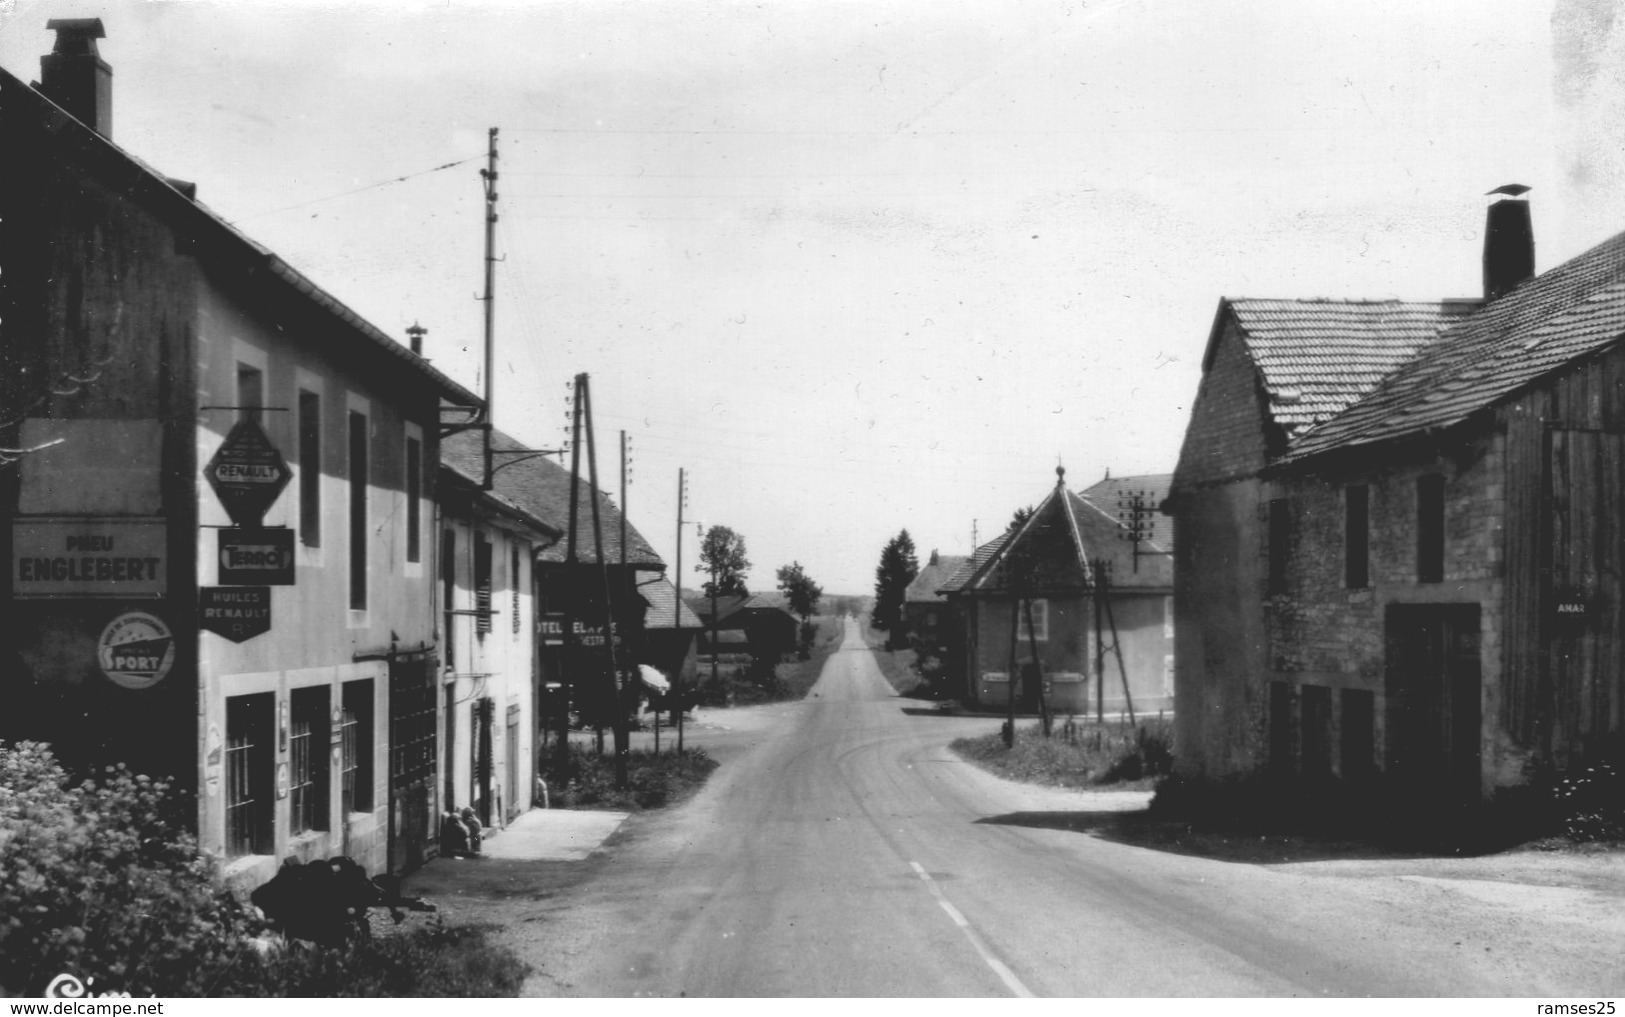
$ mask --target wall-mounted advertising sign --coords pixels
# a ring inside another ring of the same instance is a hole
[[[218,530],[219,582],[223,585],[295,585],[294,531],[290,528],[244,529],[229,528]]]
[[[199,623],[201,629],[214,633],[236,643],[241,643],[269,631],[271,627],[271,590],[269,586],[209,587],[200,588]]]
[[[166,527],[162,519],[86,518],[18,519],[13,524],[11,574],[13,595],[18,598],[157,598],[165,595],[168,566]]]
[[[119,686],[134,690],[146,689],[158,683],[169,673],[176,656],[175,641],[171,631],[163,620],[151,613],[131,611],[120,615],[108,624],[98,640],[98,662],[105,676]]]
[[[291,474],[280,452],[270,441],[256,420],[251,415],[236,423],[204,470],[205,476],[233,522],[245,527],[259,527],[265,514],[291,479]]]

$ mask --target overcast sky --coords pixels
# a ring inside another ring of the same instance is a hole
[[[433,361],[468,386],[480,385],[481,180],[487,128],[500,128],[497,426],[540,448],[562,442],[568,381],[590,372],[603,477],[615,476],[619,429],[632,435],[631,520],[673,563],[678,467],[690,471],[689,520],[733,526],[749,543],[752,589],[772,589],[776,567],[796,559],[830,592],[868,592],[884,541],[907,527],[921,553],[963,554],[1052,487],[1058,461],[1077,490],[1103,476],[1172,471],[1199,376],[1199,359],[1220,296],[1423,298],[1478,295],[1484,191],[1509,181],[1529,184],[1542,271],[1625,227],[1620,157],[1622,34],[1604,4],[1351,2],[798,2],[321,4],[0,1],[0,66],[34,81],[52,17],[102,17],[114,85],[114,140],[164,173],[198,182],[200,199],[394,336],[421,321]],[[695,585],[693,525],[684,536],[684,586]]]

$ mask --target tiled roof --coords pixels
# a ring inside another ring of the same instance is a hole
[[[939,588],[963,564],[970,560],[969,556],[934,555],[934,561],[929,560],[920,567],[920,571],[905,591],[905,603],[924,603],[944,600]]]
[[[650,571],[638,571],[637,576],[638,593],[649,603],[645,618],[645,629],[663,629],[700,630],[704,625],[687,604],[678,601],[676,588],[661,573]]]
[[[1263,377],[1273,421],[1292,436],[1341,412],[1438,336],[1442,329],[1477,305],[1470,301],[1410,302],[1396,300],[1362,301],[1317,299],[1301,300],[1230,298],[1220,305],[1229,308],[1246,340],[1247,349]]]
[[[1081,497],[1126,525],[1133,498],[1138,498],[1148,511],[1143,521],[1147,538],[1161,551],[1172,552],[1174,533],[1171,520],[1161,514],[1160,506],[1167,498],[1173,478],[1170,474],[1108,477],[1081,491]]]
[[[1625,234],[1620,234],[1570,261],[1528,281],[1449,329],[1434,343],[1398,369],[1381,386],[1347,410],[1310,431],[1290,447],[1286,459],[1297,460],[1333,449],[1390,440],[1459,423],[1468,415],[1510,395],[1552,371],[1619,340],[1625,333]]]
[[[1160,589],[1172,586],[1172,558],[1158,554],[1135,556],[1132,543],[1126,539],[1127,530],[1115,517],[1087,500],[1057,485],[1017,532],[1006,534],[979,549],[944,585],[940,591],[972,594],[998,594],[1008,590],[1008,562],[1017,547],[1029,546],[1037,556],[1034,581],[1042,588],[1087,588],[1093,581],[1094,563],[1103,558],[1108,564],[1112,588]]]
[[[965,586],[981,568],[1005,544],[1011,534],[1007,531],[994,539],[980,546],[954,570],[936,591],[941,594],[948,594],[962,592]]]
[[[543,456],[495,456],[494,492],[562,533],[568,533],[571,477],[569,470]],[[483,445],[479,429],[470,429],[445,437],[441,443],[441,462],[470,477],[480,477],[483,472]],[[584,475],[580,480],[577,527],[577,561],[596,562],[592,514],[591,487]],[[607,495],[601,494],[599,501],[606,562],[618,565],[621,559],[620,527],[621,513]],[[664,561],[628,521],[627,530],[627,564],[638,568],[663,569]],[[542,561],[564,562],[569,541],[566,536],[540,553]],[[492,448],[498,450],[518,450],[528,447],[499,431],[493,431]]]

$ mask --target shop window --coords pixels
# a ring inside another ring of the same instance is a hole
[[[291,833],[298,835],[328,828],[327,794],[329,730],[329,688],[322,686],[293,690],[292,697],[289,748],[289,786],[291,809]]]
[[[373,687],[371,679],[344,683],[342,693],[341,734],[341,813],[370,812],[373,808]]]
[[[230,857],[272,853],[273,751],[272,714],[274,707],[273,696],[269,693],[228,698],[226,702],[225,792],[226,850]]]
[[[442,534],[441,551],[441,601],[445,662],[448,669],[454,669],[456,662],[455,629],[456,557],[456,532],[447,528]]]

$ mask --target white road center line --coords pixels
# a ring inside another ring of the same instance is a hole
[[[982,959],[1018,998],[1035,998],[1033,994],[1005,964],[994,955],[985,942],[976,932],[961,912],[950,903],[932,878],[918,862],[910,861],[910,865],[925,884],[928,890],[951,919],[964,933],[975,950]]]

